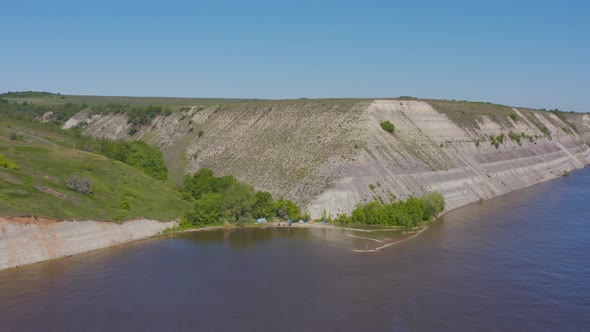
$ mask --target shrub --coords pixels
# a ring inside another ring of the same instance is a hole
[[[408,228],[412,228],[418,226],[423,222],[429,220],[434,216],[444,210],[445,204],[444,198],[440,193],[432,192],[420,199],[411,197],[404,201],[400,201],[389,204],[384,204],[380,202],[373,202],[358,205],[353,211],[351,216],[341,215],[336,219],[337,222],[344,223],[352,222],[358,224],[392,226],[400,226]]]
[[[123,142],[119,141],[105,141],[107,140],[101,142],[99,150],[100,153],[110,158],[121,161],[131,166],[141,170],[145,173],[154,178],[159,180],[163,180],[167,179],[167,169],[164,163],[161,151],[157,148],[149,145],[142,141]]]
[[[19,170],[20,168],[18,165],[13,162],[9,160],[4,156],[0,154],[0,167],[6,168],[8,169]]]
[[[202,130],[200,130],[197,135],[198,137],[202,137],[204,133]]]
[[[516,141],[519,145],[523,145],[521,143],[521,136],[511,131],[510,132],[508,136],[512,141]]]
[[[436,192],[431,192],[420,199],[428,216],[434,216],[443,211],[446,205],[444,197],[440,193]]]
[[[518,119],[518,115],[516,113],[512,112],[511,114],[510,112],[510,117],[513,121],[517,121]]]
[[[380,123],[381,128],[386,131],[392,134],[394,134],[395,130],[395,126],[390,122],[388,121],[384,121]]]
[[[89,178],[82,177],[77,174],[72,174],[68,180],[67,183],[67,187],[72,190],[75,191],[79,192],[83,194],[87,194],[91,193],[90,187],[92,182]]]
[[[120,208],[126,210],[130,210],[131,207],[129,202],[128,201],[124,201],[119,204],[119,206]]]
[[[10,135],[10,140],[17,140],[19,139],[19,135],[15,132],[12,132]]]

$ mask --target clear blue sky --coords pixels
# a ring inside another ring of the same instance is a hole
[[[121,1],[0,0],[0,30],[2,34],[0,53],[0,91],[39,90],[72,94],[206,97],[296,98],[303,97],[390,97],[405,95],[434,98],[488,101],[514,105],[590,112],[590,1],[503,1],[342,1],[319,0],[215,1]]]

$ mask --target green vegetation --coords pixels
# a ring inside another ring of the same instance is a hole
[[[19,166],[20,171],[12,167],[0,168],[0,210],[4,216],[32,215],[58,219],[101,220],[119,221],[142,217],[160,220],[171,220],[179,217],[190,208],[190,202],[183,199],[181,193],[165,182],[156,180],[133,167],[107,157],[53,144],[54,140],[43,141],[26,136],[25,141],[11,141],[0,132],[0,149],[3,158]],[[72,191],[68,185],[68,180],[72,178],[72,174],[77,174],[80,179]],[[91,193],[86,195],[83,189],[84,179],[89,180]],[[119,204],[124,201],[130,202],[129,209],[122,209]],[[20,124],[19,130],[26,130]]]
[[[269,218],[277,217],[285,219],[297,219],[302,218],[299,206],[288,200],[281,199],[275,202],[271,194],[267,192],[255,191],[252,186],[239,182],[232,176],[216,177],[211,169],[202,169],[192,175],[185,177],[183,187],[186,198],[191,197],[196,200],[193,209],[185,215],[181,227],[199,227],[218,224],[225,222],[241,224],[251,222],[256,218]]]
[[[17,170],[21,168],[16,164],[13,162],[9,160],[3,155],[0,154],[0,167],[6,168],[8,169]]]
[[[86,105],[78,105],[70,103],[69,102],[52,106],[40,105],[35,104],[25,101],[21,103],[15,102],[10,102],[9,100],[0,97],[0,114],[7,115],[22,119],[28,119],[41,118],[46,114],[49,116],[45,120],[56,124],[61,125],[76,113],[86,108]]]
[[[395,126],[389,121],[382,121],[380,124],[381,128],[386,131],[392,134],[394,134],[395,130]]]
[[[77,174],[73,174],[68,180],[67,183],[67,187],[72,190],[75,191],[79,192],[83,194],[87,194],[91,193],[91,189],[90,188],[92,183],[91,179],[86,177],[82,177]]]
[[[131,206],[129,202],[128,201],[124,201],[119,204],[119,206],[120,208],[126,210],[130,210],[131,208]]]
[[[408,198],[406,201],[400,201],[389,204],[383,204],[379,202],[372,202],[365,204],[358,205],[353,211],[351,216],[341,215],[335,221],[345,224],[373,225],[388,226],[396,226],[408,228],[412,228],[421,226],[428,222],[445,208],[445,202],[444,197],[439,193],[433,192],[428,194],[420,199],[413,197]]]
[[[509,115],[512,120],[515,121],[519,120],[519,116],[514,112],[511,112],[510,115]]]
[[[438,111],[447,115],[451,121],[464,128],[479,129],[479,122],[483,121],[484,116],[506,127],[513,127],[509,120],[514,112],[511,107],[483,102],[475,102],[448,100],[433,100],[427,99],[425,101]]]
[[[149,145],[141,141],[134,141],[130,142],[122,141],[113,141],[97,139],[82,136],[81,132],[76,129],[62,130],[57,123],[41,123],[28,116],[19,116],[8,112],[7,116],[0,116],[0,119],[7,123],[5,124],[0,123],[0,127],[4,126],[8,128],[18,128],[19,130],[28,132],[31,136],[40,137],[38,140],[44,140],[67,147],[103,155],[123,162],[141,170],[156,179],[163,180],[167,179],[168,172],[163,159],[162,152],[157,148]],[[23,141],[23,135],[18,134],[15,130],[10,133],[9,139],[15,141]],[[0,104],[0,112],[3,110]]]
[[[505,135],[503,133],[497,136],[491,135],[489,136],[490,142],[490,144],[496,147],[496,149],[500,147],[498,146],[504,142]]]
[[[516,142],[520,145],[522,145],[521,142],[521,137],[523,136],[513,133],[515,132],[510,131],[508,136],[511,140]]]
[[[0,97],[0,112],[5,115],[10,115],[17,118],[24,119],[29,119],[42,118],[46,121],[59,125],[63,125],[67,120],[77,113],[88,108],[93,114],[116,114],[123,113],[127,115],[128,119],[128,123],[132,125],[129,134],[132,135],[136,133],[139,127],[150,124],[153,119],[160,115],[168,116],[173,112],[167,107],[149,105],[147,106],[134,106],[123,104],[117,104],[110,102],[103,105],[94,105],[90,107],[85,103],[77,104],[71,102],[48,104],[38,103],[34,103],[27,101],[18,102],[18,98],[29,97],[40,97],[53,96],[52,94],[42,93],[27,92],[25,93],[11,93],[0,95],[0,96],[7,97],[17,98],[16,101]]]
[[[167,169],[164,163],[161,151],[157,148],[151,146],[142,141],[134,141],[130,142],[116,141],[100,140],[100,148],[95,151],[106,156],[125,163],[141,170],[152,177],[159,180],[167,180]]]

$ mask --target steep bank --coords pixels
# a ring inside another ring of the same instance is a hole
[[[81,113],[69,120],[67,126],[82,123],[86,134],[113,139],[142,139],[162,149],[169,168],[177,171],[177,179],[202,167],[212,168],[219,174],[231,174],[259,189],[297,201],[314,217],[320,217],[324,211],[328,214],[348,213],[360,202],[375,200],[389,201],[414,195],[418,197],[431,190],[439,191],[445,196],[448,208],[454,208],[556,178],[590,163],[590,148],[586,145],[590,120],[586,114],[571,114],[565,119],[549,112],[482,103],[443,101],[386,99],[382,100],[339,100],[245,101],[195,106],[169,116],[159,116],[132,136],[128,135],[130,127],[124,114],[108,115]],[[393,135],[382,130],[379,124],[386,119],[397,127]]]
[[[93,250],[151,237],[166,229],[175,226],[175,222],[162,223],[154,220],[140,219],[119,224],[107,222],[85,221],[58,221],[36,218],[6,218],[0,217],[0,270],[57,258],[64,257]]]

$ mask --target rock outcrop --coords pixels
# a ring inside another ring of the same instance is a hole
[[[64,257],[93,250],[112,246],[136,240],[144,239],[158,234],[162,231],[175,225],[175,222],[164,223],[152,220],[142,219],[130,221],[120,224],[107,222],[85,221],[57,221],[31,217],[4,218],[0,217],[0,270],[57,258]]]

